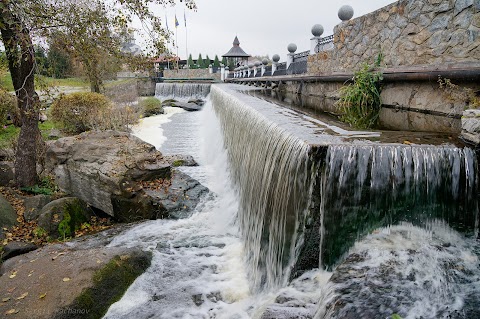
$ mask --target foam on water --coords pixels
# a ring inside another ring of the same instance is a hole
[[[331,288],[331,295],[319,310],[315,318],[385,318],[397,313],[403,318],[473,318],[473,314],[479,315],[478,300],[480,293],[479,243],[473,238],[468,238],[449,227],[444,221],[431,221],[426,229],[407,223],[378,229],[356,243],[349,253],[358,256],[341,267],[339,279],[333,279],[336,283]],[[333,311],[334,307],[325,307],[326,304],[337,304],[342,309]]]
[[[139,124],[132,126],[132,133],[136,136],[145,141],[153,145],[159,150],[167,138],[163,134],[162,125],[171,121],[171,117],[175,114],[185,112],[183,109],[175,107],[164,107],[165,113],[158,115],[140,119]]]

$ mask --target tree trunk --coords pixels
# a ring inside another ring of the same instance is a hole
[[[99,74],[98,65],[98,61],[93,55],[89,57],[85,55],[82,60],[88,76],[90,84],[91,92],[97,93],[101,93],[100,92],[102,86],[102,82]]]
[[[37,154],[37,138],[40,133],[38,126],[39,100],[34,88],[34,75],[35,61],[33,44],[30,35],[29,30],[22,25],[21,19],[12,12],[10,7],[11,3],[5,0],[3,9],[0,18],[0,29],[3,43],[5,47],[10,73],[17,98],[21,124],[21,131],[18,139],[15,163],[15,179],[18,187],[32,186],[37,183],[38,179],[36,170]]]

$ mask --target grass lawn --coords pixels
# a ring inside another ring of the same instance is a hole
[[[20,128],[16,127],[13,125],[8,125],[5,127],[0,127],[0,149],[5,148],[11,148],[13,140],[17,138],[20,132]],[[43,139],[47,141],[50,130],[56,127],[52,121],[46,121],[43,123],[39,123],[39,128],[41,132]]]
[[[14,90],[12,80],[9,72],[8,72],[1,70],[0,71],[0,87],[1,87],[8,91],[12,91]]]
[[[79,78],[74,78],[56,79],[37,75],[35,78],[37,89],[41,89],[41,86],[55,87],[55,86],[78,87],[82,87],[89,88],[89,83],[83,79]],[[11,78],[9,72],[4,71],[0,71],[0,87],[1,87],[8,91],[12,91],[14,90]]]

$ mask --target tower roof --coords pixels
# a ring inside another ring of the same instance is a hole
[[[237,36],[236,36],[233,42],[233,46],[228,52],[221,56],[224,57],[250,57],[250,55],[244,52],[242,48],[240,47],[240,43]]]

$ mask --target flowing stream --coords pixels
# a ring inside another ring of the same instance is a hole
[[[404,318],[464,318],[479,313],[480,279],[477,206],[476,201],[476,159],[472,151],[451,146],[421,147],[357,145],[343,142],[339,137],[324,135],[322,131],[291,119],[292,114],[263,104],[246,103],[230,92],[213,86],[202,112],[187,112],[174,108],[166,108],[166,114],[146,119],[134,129],[134,134],[154,145],[165,154],[185,154],[194,156],[200,166],[179,168],[208,187],[212,191],[188,218],[180,220],[160,220],[144,222],[116,237],[109,246],[140,247],[153,253],[152,266],[133,283],[121,300],[111,306],[104,318],[227,318],[232,319],[255,318],[355,318],[355,312],[365,306],[376,310],[367,318],[386,318],[398,312]],[[191,96],[204,96],[204,87],[189,88]],[[171,96],[164,84],[157,88],[157,95]],[[349,253],[360,258],[338,265]],[[335,272],[337,266],[350,275],[342,277]],[[298,264],[309,259],[310,265],[302,268]],[[368,273],[372,281],[364,280],[361,274]],[[338,311],[332,304],[347,305]],[[329,143],[320,145],[318,136]],[[290,134],[289,128],[299,127]]]

